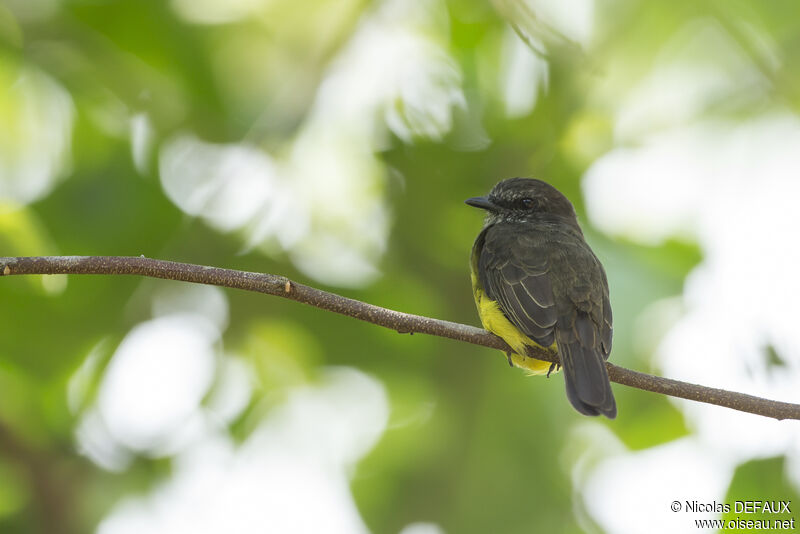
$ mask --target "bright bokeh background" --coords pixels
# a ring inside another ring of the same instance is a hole
[[[797,230],[800,226],[800,7],[794,2],[648,2],[644,0],[468,0],[379,1],[201,0],[143,1],[1,0],[0,5],[0,255],[135,255],[273,273],[389,308],[476,325],[467,269],[468,252],[482,221],[463,201],[509,176],[535,176],[553,183],[574,201],[589,240],[608,270],[615,316],[614,362],[640,371],[800,403],[800,346]],[[800,500],[800,427],[781,422],[615,386],[620,416],[614,421],[583,418],[568,407],[560,375],[545,381],[508,368],[503,354],[443,339],[404,335],[283,300],[254,294],[131,277],[51,277],[0,278],[0,531],[12,533],[458,533],[695,532],[694,519],[737,518],[737,514],[671,513],[671,501]]]

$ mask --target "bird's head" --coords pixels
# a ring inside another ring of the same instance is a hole
[[[578,227],[575,211],[570,201],[554,187],[547,183],[538,179],[522,178],[510,178],[497,183],[486,197],[474,197],[465,201],[468,205],[486,210],[487,214],[486,225],[502,222],[562,221],[574,226]]]

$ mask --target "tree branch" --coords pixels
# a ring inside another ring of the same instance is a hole
[[[135,275],[240,289],[283,297],[381,326],[403,333],[421,333],[448,338],[505,351],[511,350],[502,339],[482,329],[457,323],[394,311],[296,283],[282,276],[195,265],[140,257],[94,256],[66,256],[62,257],[0,257],[0,275],[75,274]],[[800,405],[766,399],[745,394],[688,383],[641,373],[606,363],[611,381],[639,389],[719,406],[781,420],[790,419],[800,420]],[[531,348],[528,355],[545,361],[558,363],[557,356],[545,350]]]

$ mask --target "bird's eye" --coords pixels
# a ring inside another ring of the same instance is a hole
[[[525,209],[531,209],[534,207],[534,203],[533,199],[526,197],[521,199],[518,202],[520,206],[521,207]]]

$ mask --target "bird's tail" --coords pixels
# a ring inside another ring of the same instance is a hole
[[[615,418],[617,413],[616,405],[605,364],[605,360],[596,327],[589,316],[580,311],[574,321],[569,324],[563,324],[560,320],[556,332],[558,350],[564,371],[567,397],[577,411],[588,416],[604,415],[610,419]]]

